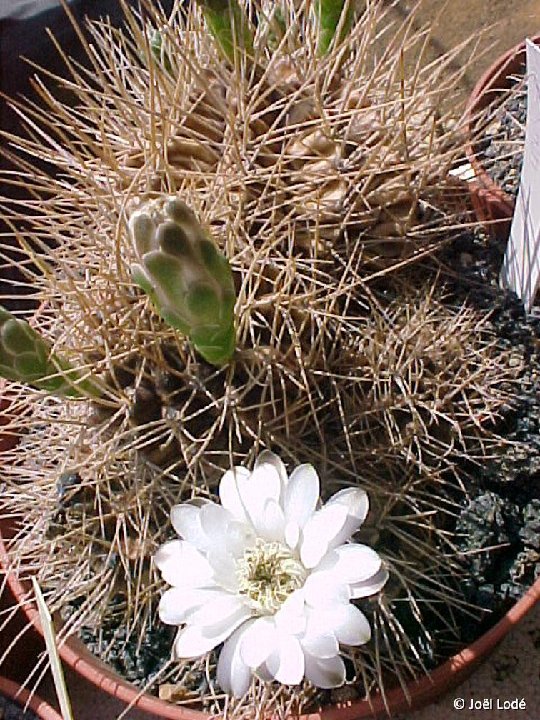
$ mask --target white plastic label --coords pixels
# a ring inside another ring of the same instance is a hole
[[[527,92],[527,112],[526,131],[523,164],[518,195],[508,243],[501,271],[500,282],[501,286],[515,291],[523,302],[526,312],[531,309],[540,280],[540,48],[528,39],[526,45],[528,87]]]

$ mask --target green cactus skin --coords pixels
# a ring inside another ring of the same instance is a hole
[[[340,33],[338,43],[344,39],[351,27],[354,13],[353,0],[317,0],[315,7],[319,24],[319,34],[317,50],[319,56],[323,56],[328,53],[341,22]],[[341,21],[341,16],[344,11],[346,12],[345,18]]]
[[[237,0],[196,0],[202,9],[205,20],[211,33],[217,42],[224,56],[231,64],[235,64],[235,55],[240,52],[247,57],[253,57],[253,31],[249,20]]]
[[[81,380],[77,371],[73,369],[67,361],[54,354],[46,340],[25,321],[17,318],[0,306],[0,376],[10,380],[29,385],[56,395],[72,397],[96,396],[100,393],[90,380]]]
[[[150,39],[150,48],[155,61],[160,64],[162,64],[167,73],[172,76],[174,75],[173,69],[169,53],[166,51],[167,44],[163,34],[160,30],[155,29],[152,33]]]
[[[129,223],[130,234],[135,247],[138,262],[132,266],[132,279],[150,298],[164,321],[187,336],[200,354],[207,362],[219,366],[228,362],[234,354],[235,344],[234,311],[235,291],[231,268],[228,262],[202,228],[191,209],[175,196],[148,202],[132,214]]]

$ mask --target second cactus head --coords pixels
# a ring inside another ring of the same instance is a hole
[[[138,259],[132,267],[132,278],[149,296],[163,320],[186,335],[204,359],[214,365],[223,365],[232,357],[235,347],[234,313],[235,291],[231,268],[227,260],[218,250],[189,207],[174,195],[144,203],[129,219],[129,228]]]

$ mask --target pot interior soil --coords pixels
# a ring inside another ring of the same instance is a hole
[[[488,174],[497,185],[515,201],[518,192],[523,156],[527,110],[527,93],[523,67],[523,72],[519,75],[513,75],[510,79],[510,86],[505,94],[495,99],[488,109],[486,121],[485,133],[476,146],[478,159],[483,165]]]
[[[33,711],[28,709],[26,710],[18,704],[15,701],[0,694],[0,720],[39,720]]]

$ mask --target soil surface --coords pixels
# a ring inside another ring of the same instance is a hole
[[[25,711],[18,705],[11,700],[0,695],[0,720],[38,720],[35,714],[29,710]]]
[[[527,93],[526,84],[521,81],[514,84],[501,105],[495,103],[489,112],[485,135],[477,145],[481,162],[487,172],[498,185],[515,200],[519,188],[525,138],[525,131],[527,112]]]

